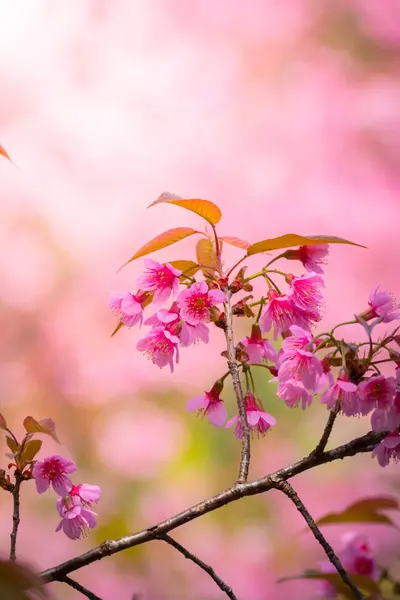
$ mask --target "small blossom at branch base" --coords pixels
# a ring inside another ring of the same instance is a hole
[[[360,414],[359,400],[357,388],[357,385],[343,378],[338,378],[335,384],[323,393],[321,399],[321,403],[326,404],[328,409],[331,410],[339,401],[341,412],[348,416],[354,416]]]
[[[134,295],[128,292],[112,292],[110,298],[109,306],[120,318],[121,322],[127,327],[131,327],[135,325],[139,322],[141,325],[143,318],[143,309],[142,304],[143,298],[138,295]]]
[[[137,344],[137,349],[142,352],[155,364],[161,368],[169,364],[172,373],[174,368],[174,357],[177,364],[179,361],[179,351],[178,347],[179,339],[176,335],[174,335],[166,329],[162,327],[153,327]]]
[[[397,387],[395,378],[391,377],[385,378],[384,376],[379,375],[373,376],[359,384],[358,389],[361,410],[364,415],[369,413],[372,409],[377,408],[387,410],[392,406]]]
[[[284,401],[289,408],[297,407],[301,403],[302,408],[304,411],[306,407],[311,405],[312,401],[312,396],[305,388],[302,382],[296,379],[289,379],[279,383],[277,394],[280,399]]]
[[[182,272],[168,264],[162,264],[150,259],[144,259],[145,269],[145,273],[139,277],[137,284],[140,289],[154,292],[153,302],[155,305],[159,305],[165,302],[170,297],[171,293],[177,294],[179,287],[179,277]]]
[[[50,485],[58,495],[63,496],[69,492],[72,487],[72,483],[67,474],[73,473],[77,468],[74,462],[59,455],[53,455],[55,456],[48,457],[41,461],[36,462],[33,468],[32,473],[38,493],[42,494],[48,490]]]
[[[396,319],[400,318],[399,306],[389,292],[383,291],[379,291],[379,286],[370,294],[369,303],[369,308],[359,316],[366,321],[367,321],[373,318],[381,318],[383,323],[388,323]]]
[[[277,353],[271,342],[269,340],[263,339],[259,325],[252,325],[251,337],[247,337],[241,342],[244,346],[250,363],[260,364],[264,360],[276,362],[277,358]]]
[[[372,457],[376,457],[380,466],[384,467],[388,465],[390,461],[398,462],[400,459],[400,436],[397,432],[395,433],[390,433],[376,446],[372,452]]]
[[[325,266],[327,262],[327,257],[329,253],[329,248],[328,244],[320,244],[316,245],[307,245],[301,246],[296,250],[289,250],[285,252],[284,257],[290,260],[300,260],[308,272],[315,272],[313,273],[323,274],[322,266]]]
[[[257,437],[265,435],[270,428],[272,426],[276,425],[276,421],[274,417],[262,410],[262,405],[260,400],[250,393],[247,393],[244,398],[245,402],[247,419],[250,431],[252,435],[256,435]],[[243,436],[242,426],[240,420],[240,416],[238,415],[229,420],[224,427],[229,428],[236,424],[234,432],[237,438],[241,440]]]
[[[177,299],[178,305],[181,310],[180,314],[182,319],[190,325],[194,326],[201,322],[206,323],[210,322],[210,309],[217,303],[225,302],[225,295],[223,291],[216,289],[209,289],[206,281],[201,281],[193,284],[187,289],[180,292]]]
[[[95,527],[96,523],[95,515],[97,516],[95,512],[77,502],[77,499],[69,495],[67,495],[57,500],[57,509],[62,519],[55,531],[59,531],[62,529],[66,536],[73,540],[83,538],[87,536],[91,528]]]
[[[227,413],[223,401],[219,396],[219,394],[222,388],[215,385],[210,392],[206,392],[202,395],[191,398],[186,405],[186,410],[189,412],[196,412],[204,417],[206,415],[211,425],[218,427],[222,427],[226,421]]]
[[[323,301],[323,297],[319,288],[325,285],[321,276],[311,272],[298,277],[291,275],[286,278],[290,283],[290,288],[288,295],[299,308],[306,311],[314,310],[319,311]]]

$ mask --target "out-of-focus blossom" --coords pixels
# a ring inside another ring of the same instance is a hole
[[[181,310],[180,314],[182,319],[190,325],[196,325],[201,322],[206,323],[210,321],[210,308],[216,304],[225,301],[225,294],[221,290],[215,289],[209,290],[207,283],[204,281],[193,283],[188,289],[180,292],[178,296],[178,304]]]
[[[139,340],[136,347],[139,351],[144,353],[152,362],[161,368],[169,364],[172,373],[174,366],[174,357],[177,364],[179,361],[179,350],[178,348],[179,338],[163,327],[154,327],[143,338]]]
[[[289,330],[292,325],[297,325],[304,328],[309,329],[315,320],[319,320],[319,313],[315,311],[305,311],[301,309],[295,304],[291,298],[286,295],[279,295],[276,290],[269,290],[268,295],[268,302],[263,308],[259,323],[262,332],[269,332],[273,327],[274,331],[274,339],[276,340],[279,334]]]
[[[319,245],[307,245],[301,246],[296,250],[288,250],[284,256],[290,260],[300,260],[308,272],[323,274],[322,266],[326,265],[329,252],[329,246],[326,244],[321,244]]]
[[[348,416],[353,416],[360,413],[359,401],[357,385],[344,378],[339,377],[334,384],[324,392],[321,398],[321,403],[325,403],[330,411],[336,405],[336,401],[340,403],[340,408],[343,413]]]
[[[302,382],[305,388],[309,390],[315,390],[319,379],[322,374],[322,367],[320,361],[311,350],[315,347],[312,341],[312,336],[305,330],[297,326],[293,326],[289,329],[293,335],[285,339],[283,343],[283,354],[281,358],[281,365],[278,371],[278,380],[282,382],[292,379],[296,379]]]
[[[245,402],[247,419],[251,434],[257,436],[264,435],[270,428],[272,426],[276,425],[276,421],[274,417],[264,411],[260,400],[251,393],[247,393],[245,396]],[[229,428],[236,424],[234,433],[238,439],[242,439],[242,427],[239,414],[229,420],[224,427]]]
[[[275,349],[269,340],[263,339],[259,325],[252,325],[251,337],[246,337],[242,342],[243,346],[244,346],[250,362],[259,364],[264,360],[269,360],[274,363],[277,359],[277,354]]]
[[[223,387],[217,384],[210,390],[211,391],[198,396],[191,398],[186,405],[186,410],[190,412],[197,412],[204,416],[206,416],[211,424],[220,427],[225,423],[227,415],[226,409],[222,400],[219,395]]]
[[[62,519],[55,531],[61,530],[71,539],[80,539],[87,536],[91,528],[95,527],[96,523],[96,513],[78,502],[77,499],[68,494],[57,500],[57,509]]]
[[[73,473],[77,468],[74,462],[59,455],[55,455],[46,458],[42,461],[36,462],[33,468],[32,474],[35,480],[37,491],[41,494],[48,490],[49,486],[51,485],[56,493],[61,496],[65,495],[72,489],[72,483],[67,474]]]
[[[192,325],[184,321],[181,326],[180,339],[180,345],[183,347],[187,347],[201,341],[205,343],[209,343],[209,336],[210,332],[206,324],[201,322],[196,324],[197,325]]]
[[[390,433],[376,446],[372,452],[372,457],[376,457],[380,465],[383,467],[387,466],[391,460],[397,463],[400,459],[400,436],[397,432],[395,433]]]
[[[376,376],[373,376],[366,380],[361,382],[358,386],[358,391],[360,403],[360,406],[362,414],[368,414],[372,409],[377,408],[387,410],[392,406],[397,387],[395,377],[390,377],[386,378],[380,374]]]
[[[319,580],[317,586],[317,594],[323,598],[327,600],[328,599],[336,598],[338,594],[335,587],[330,581],[326,580]],[[327,574],[332,572],[332,574],[337,573],[336,569],[330,561],[321,561],[319,564],[320,571]]]
[[[363,320],[367,321],[373,318],[381,318],[383,323],[388,323],[396,319],[400,318],[400,313],[399,306],[396,301],[389,292],[383,291],[379,291],[379,285],[371,293],[369,299],[369,308],[360,315]]]
[[[312,403],[312,396],[309,391],[307,391],[302,382],[297,379],[288,379],[279,383],[277,394],[279,398],[285,402],[288,407],[293,408],[298,406],[300,402],[303,410]]]
[[[322,277],[314,272],[311,272],[298,277],[292,275],[287,277],[290,283],[290,287],[288,295],[298,307],[306,311],[315,310],[319,312],[323,299],[320,289],[324,284]]]
[[[140,297],[137,294],[136,296],[128,292],[111,292],[110,298],[109,307],[120,317],[121,321],[125,326],[130,327],[134,326],[138,322],[142,323],[143,317],[143,309]]]
[[[345,545],[340,554],[343,565],[347,571],[354,574],[363,575],[372,579],[377,580],[379,576],[379,571],[373,553],[366,536],[352,533],[344,536]]]
[[[154,292],[153,303],[157,305],[164,303],[170,296],[172,292],[176,294],[179,288],[179,277],[182,272],[168,264],[162,264],[150,259],[144,259],[145,269],[145,273],[139,277],[137,284],[140,289],[143,290]]]

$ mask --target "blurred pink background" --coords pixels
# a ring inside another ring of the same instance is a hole
[[[23,487],[19,556],[38,569],[49,567],[105,540],[138,530],[230,485],[236,476],[239,447],[230,430],[216,430],[184,410],[187,399],[204,391],[224,372],[222,334],[215,330],[211,344],[182,352],[182,360],[174,375],[155,367],[134,349],[141,332],[127,330],[110,339],[116,321],[108,309],[109,290],[134,289],[142,261],[115,272],[144,242],[169,227],[203,225],[196,216],[172,206],[145,209],[163,190],[216,201],[224,213],[219,232],[255,241],[289,232],[338,235],[366,245],[369,249],[333,246],[326,274],[326,327],[365,309],[370,290],[378,284],[400,297],[398,258],[400,250],[400,6],[397,0],[334,0],[320,3],[309,0],[219,0],[153,0],[138,2],[126,0],[36,0],[12,3],[0,2],[0,141],[20,169],[4,160],[0,161],[0,327],[0,409],[19,436],[24,416],[55,418],[63,447],[45,439],[41,457],[56,451],[75,459],[80,468],[74,480],[102,485],[105,494],[98,508],[100,524],[88,540],[73,542],[54,532],[58,519],[53,496],[38,497],[32,484]],[[277,578],[317,566],[323,555],[291,505],[276,492],[241,501],[183,527],[173,535],[215,568],[241,599],[254,600],[314,597],[315,585],[308,582],[277,584]],[[215,600],[223,595],[205,574],[159,541],[96,563],[74,575],[105,600],[130,600],[135,592],[144,600]],[[395,466],[383,470],[366,455],[306,473],[293,482],[315,518],[368,494],[399,494]],[[305,414],[282,407],[265,380],[259,379],[267,410],[277,417],[279,425],[265,438],[254,443],[252,479],[304,456],[315,444],[327,415],[318,402]],[[368,430],[368,420],[340,419],[331,443],[340,443]],[[7,553],[11,520],[10,497],[0,494],[1,551]],[[386,561],[395,534],[378,527],[369,527],[381,561]],[[195,257],[191,239],[154,256],[163,260]],[[78,594],[60,583],[50,587],[59,600],[78,598]],[[326,529],[328,540],[337,544],[343,529]],[[227,262],[240,258],[240,250],[228,250]],[[247,332],[242,321],[238,325],[238,336]]]

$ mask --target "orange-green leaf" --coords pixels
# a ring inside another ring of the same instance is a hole
[[[392,525],[396,527],[395,522],[385,514],[381,514],[380,510],[392,509],[399,510],[400,506],[396,499],[388,497],[373,497],[358,501],[350,505],[344,511],[329,513],[315,522],[320,525],[354,522],[365,523],[375,523]]]
[[[208,278],[214,275],[218,267],[217,258],[214,245],[212,241],[207,238],[202,238],[204,239],[199,240],[196,246],[196,254],[198,262],[201,266],[201,269],[205,277]],[[203,267],[211,267],[208,269]]]
[[[112,333],[111,336],[112,338],[124,325],[122,321],[120,321]]]
[[[34,459],[34,458],[41,448],[42,444],[42,440],[35,439],[29,441],[25,443],[23,452],[22,453],[21,457],[20,457],[22,461],[30,461]]]
[[[350,600],[354,600],[354,596],[351,590],[343,581],[338,573],[324,573],[313,571],[307,571],[299,575],[286,577],[278,580],[279,583],[292,580],[299,579],[324,580],[329,582],[336,588],[337,592],[341,594]],[[367,576],[350,573],[349,575],[354,584],[360,589],[366,592],[379,595],[380,591],[378,584]]]
[[[48,418],[37,421],[33,417],[29,416],[24,419],[23,424],[27,433],[43,433],[49,435],[58,443],[60,442],[56,434],[55,428],[55,424],[53,420]]]
[[[49,598],[48,591],[44,585],[43,581],[35,574],[26,567],[21,564],[4,560],[0,560],[0,598],[6,600],[37,600]]]
[[[193,276],[200,268],[198,264],[193,261],[187,260],[176,260],[174,261],[170,261],[168,264],[181,271],[182,271],[182,275],[185,275],[189,277]]]
[[[168,230],[157,236],[148,242],[139,249],[127,262],[122,265],[121,269],[126,265],[136,259],[147,255],[155,251],[162,249],[198,232],[192,228],[186,227],[180,227]]]
[[[0,416],[0,429],[8,430],[7,429],[7,424],[5,419],[1,413]]]
[[[8,436],[6,436],[6,441],[7,445],[13,454],[16,454],[18,451],[19,453],[20,446],[12,437]]]
[[[12,162],[10,157],[2,145],[0,145],[0,155],[4,157],[10,161],[11,162]]]
[[[339,237],[325,235],[315,236],[303,236],[295,234],[286,234],[278,237],[264,240],[250,245],[247,250],[247,255],[250,256],[259,253],[293,247],[294,246],[325,244],[332,244],[337,243],[354,245],[364,248],[366,247]]]
[[[180,206],[197,214],[213,225],[217,224],[220,221],[222,214],[218,206],[211,202],[211,201],[199,199],[185,199],[177,195],[166,192],[163,192],[156,201],[149,205],[149,207],[162,203],[165,203]]]
[[[222,236],[224,237],[219,237],[219,239],[229,244],[234,246],[245,250],[249,248],[250,244],[248,241],[240,239],[240,238],[229,236]]]

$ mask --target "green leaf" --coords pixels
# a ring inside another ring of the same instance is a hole
[[[249,256],[267,251],[288,248],[295,246],[337,243],[355,245],[366,249],[366,247],[339,237],[323,235],[317,236],[303,236],[295,234],[286,234],[278,237],[264,240],[251,245],[247,248],[247,255]]]
[[[180,227],[168,230],[157,236],[144,245],[126,262],[121,266],[119,270],[134,260],[166,247],[186,238],[187,237],[200,232],[188,227]]]
[[[219,239],[231,245],[245,250],[249,248],[250,244],[248,241],[240,239],[240,238],[229,236],[221,236],[223,237],[219,237]]]
[[[397,527],[396,523],[388,516],[378,511],[389,509],[399,510],[400,506],[396,499],[388,497],[373,497],[358,501],[348,506],[345,510],[338,512],[330,512],[315,522],[319,525],[323,525],[352,522],[367,523],[376,523],[385,524]]]
[[[24,419],[23,424],[27,433],[43,433],[49,435],[58,443],[60,442],[56,434],[55,428],[55,424],[53,420],[48,418],[37,421],[33,417],[29,416]]]
[[[2,560],[0,560],[0,598],[6,600],[36,600],[49,598],[47,589],[40,578],[26,567],[18,563]]]
[[[336,588],[337,592],[341,594],[350,600],[354,600],[354,596],[351,590],[343,581],[338,573],[324,573],[313,571],[307,571],[299,575],[286,577],[278,580],[278,583],[299,579],[323,580],[329,582]],[[349,575],[354,584],[360,589],[366,592],[371,593],[380,594],[380,589],[377,583],[368,577],[367,576],[349,573]]]
[[[29,441],[25,443],[23,452],[22,453],[21,458],[20,456],[21,461],[30,461],[34,459],[34,458],[41,448],[42,444],[42,440],[35,439]]]
[[[7,430],[7,424],[5,419],[1,413],[0,414],[0,429]]]
[[[170,261],[168,264],[181,271],[182,271],[182,275],[185,275],[189,277],[193,276],[200,268],[198,264],[193,261],[187,260],[176,260],[174,261]]]
[[[217,255],[216,257],[215,247],[212,241],[207,238],[202,238],[204,239],[199,240],[196,246],[196,255],[198,263],[202,265],[201,269],[206,279],[211,277],[209,276],[213,276],[218,268]],[[210,267],[210,269],[204,268],[205,267]]]
[[[218,206],[208,200],[196,199],[184,199],[174,194],[163,192],[156,201],[149,205],[149,208],[158,204],[163,203],[171,204],[182,207],[199,215],[212,225],[216,225],[220,221],[222,214]]]
[[[13,455],[19,452],[20,448],[20,446],[12,437],[8,436],[6,436],[6,441],[7,445],[13,454]]]
[[[112,338],[123,326],[124,328],[124,325],[122,321],[120,321],[112,333],[111,336]]]

